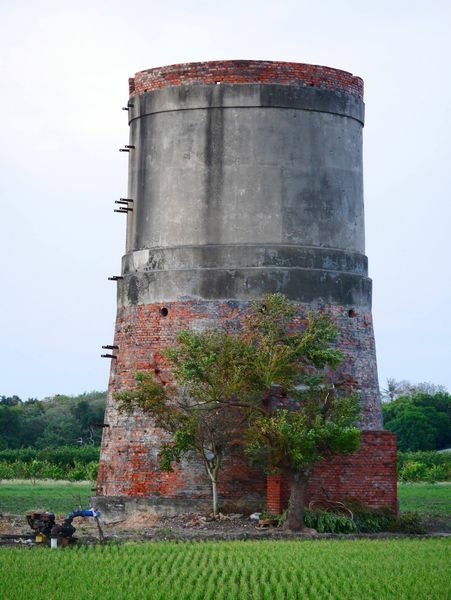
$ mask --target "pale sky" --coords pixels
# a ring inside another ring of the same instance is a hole
[[[1,196],[0,394],[42,398],[56,393],[74,394],[107,388],[110,361],[100,358],[102,344],[112,343],[116,310],[115,284],[106,278],[119,273],[125,241],[125,219],[113,212],[114,200],[127,192],[127,155],[117,152],[128,140],[127,114],[120,109],[128,99],[128,78],[138,70],[181,62],[227,59],[285,60],[324,65],[349,71],[365,80],[366,125],[364,131],[364,161],[367,253],[373,286],[373,309],[380,382],[383,388],[387,377],[451,386],[451,280],[450,276],[451,184],[451,66],[451,3],[447,0],[366,0],[207,1],[175,0],[171,2],[98,0],[0,0],[0,106],[1,122],[0,167]]]

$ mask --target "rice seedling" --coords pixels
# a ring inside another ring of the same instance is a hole
[[[393,539],[389,540],[256,541],[252,542],[190,543],[163,542],[52,550],[47,548],[17,549],[0,548],[0,583],[4,600],[43,599],[88,600],[101,597],[107,600],[173,600],[202,600],[327,599],[360,598],[379,600],[395,598],[400,600],[423,599],[445,600],[451,597],[451,578],[448,568],[451,557],[451,542],[447,539]]]

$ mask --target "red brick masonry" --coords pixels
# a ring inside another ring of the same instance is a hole
[[[310,86],[345,93],[363,100],[363,79],[345,71],[322,66],[299,63],[265,61],[234,60],[230,61],[216,61],[192,63],[185,63],[149,69],[136,73],[134,78],[129,78],[129,90],[131,97],[158,89],[177,86],[201,84],[205,85],[218,84],[273,84]]]
[[[362,432],[361,445],[358,451],[348,456],[338,456],[330,461],[318,464],[315,468],[308,485],[307,492],[307,503],[312,500],[327,499],[339,501],[356,500],[364,504],[375,508],[386,507],[396,514],[397,510],[396,444],[396,436],[390,432],[384,431]],[[287,480],[280,476],[270,476],[267,480],[267,510],[272,513],[279,514],[288,506],[289,486]]]
[[[166,304],[167,316],[162,316],[160,305],[142,305],[119,308],[116,325],[115,345],[120,346],[114,353],[118,359],[113,359],[105,421],[108,426],[104,431],[98,481],[98,495],[162,498],[167,501],[171,499],[200,500],[210,498],[210,485],[202,465],[193,457],[171,473],[162,473],[159,469],[159,448],[164,435],[142,414],[125,415],[118,412],[113,394],[134,386],[134,374],[138,371],[153,371],[162,382],[167,377],[166,362],[161,353],[162,349],[173,344],[179,330],[191,328],[200,329],[216,325],[232,331],[240,327],[240,320],[250,306],[248,302],[224,301],[183,301]],[[362,433],[362,445],[357,453],[322,464],[314,471],[309,490],[309,497],[322,498],[326,494],[335,499],[352,497],[372,506],[387,506],[396,511],[396,452],[394,435],[380,430],[377,424],[378,400],[374,394],[369,394],[365,402],[363,430],[374,429]],[[324,310],[331,314],[341,333],[338,345],[345,354],[344,366],[367,391],[377,384],[368,376],[376,372],[373,362],[375,358],[370,314],[348,315],[347,307],[325,306]],[[262,507],[265,502],[265,475],[249,467],[238,446],[235,452],[226,459],[219,481],[219,492],[222,505],[241,509]],[[269,509],[276,512],[286,504],[286,489],[276,491],[271,483],[268,498]],[[313,308],[299,305],[300,315]]]

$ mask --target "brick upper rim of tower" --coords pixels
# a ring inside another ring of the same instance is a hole
[[[131,97],[161,89],[186,85],[245,84],[273,84],[320,88],[347,94],[363,100],[363,80],[349,72],[329,67],[295,62],[248,60],[223,60],[215,61],[183,63],[153,68],[137,72],[134,77],[129,79],[129,92]]]

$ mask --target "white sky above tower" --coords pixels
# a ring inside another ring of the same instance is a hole
[[[107,387],[109,362],[100,358],[102,344],[111,343],[116,309],[114,284],[106,276],[119,273],[125,238],[124,216],[113,213],[114,200],[127,192],[127,158],[117,150],[128,140],[127,114],[120,111],[128,96],[127,78],[142,69],[181,62],[223,59],[258,59],[306,62],[348,70],[365,80],[366,125],[364,131],[364,160],[367,256],[373,284],[373,309],[380,381],[382,388],[387,377],[442,384],[451,389],[451,252],[449,243],[451,224],[451,124],[450,109],[451,3],[447,0],[381,0],[377,2],[319,0],[239,1],[174,0],[170,3],[136,0],[131,4],[114,0],[14,0],[0,0],[0,105],[2,140],[0,147],[1,214],[0,227],[1,292],[0,297],[0,394],[42,398],[55,393],[74,394]]]

